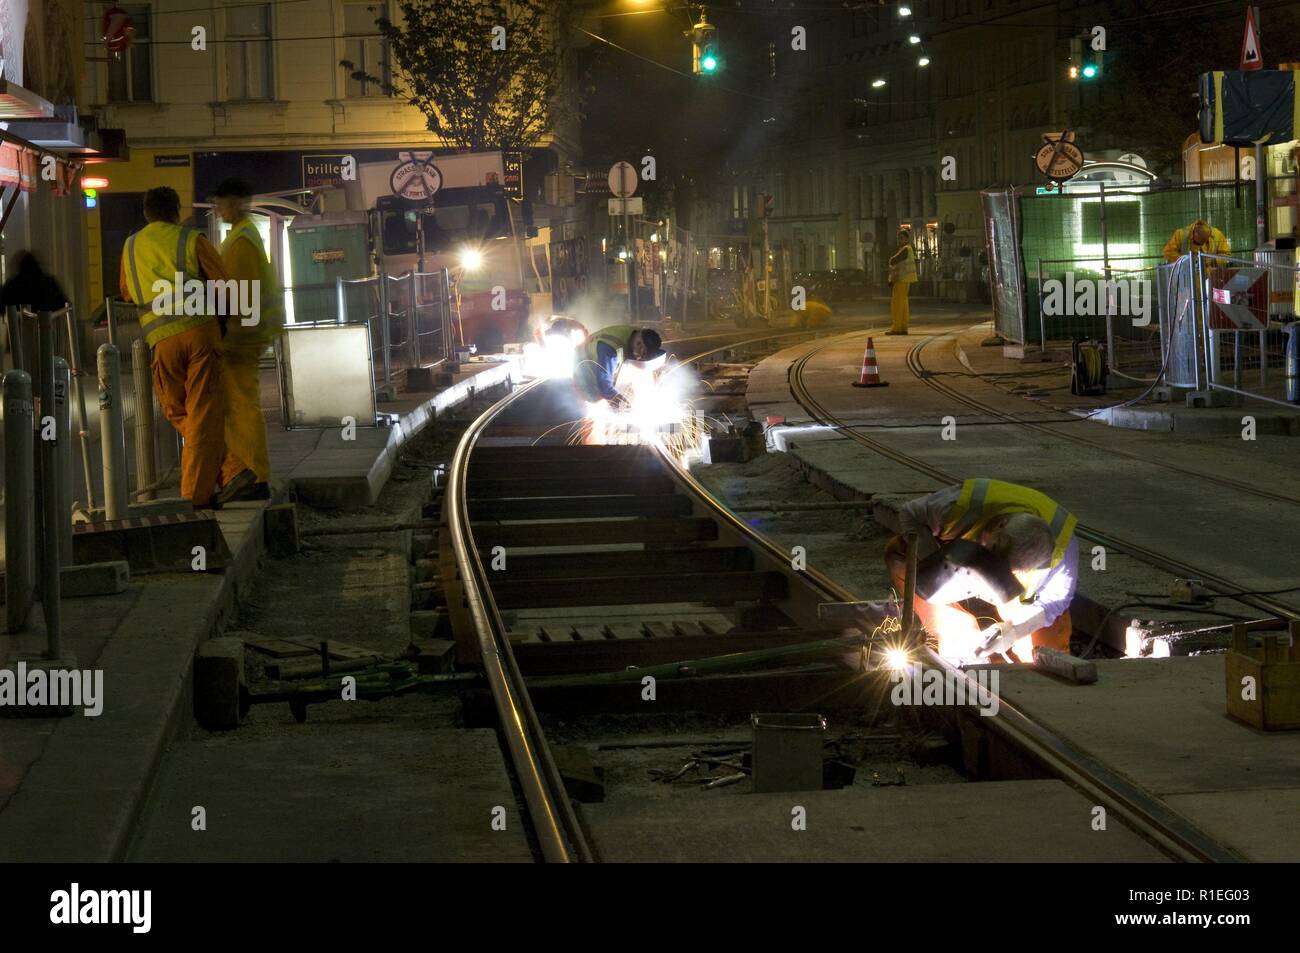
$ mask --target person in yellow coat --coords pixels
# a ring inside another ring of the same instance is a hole
[[[245,181],[230,178],[219,185],[213,196],[218,215],[232,227],[221,246],[222,259],[230,278],[243,282],[258,282],[258,313],[247,318],[231,316],[224,341],[226,413],[225,434],[226,453],[221,470],[222,487],[217,498],[222,502],[268,498],[271,472],[267,442],[267,428],[261,405],[259,358],[284,327],[284,312],[281,292],[258,230],[248,213],[252,191]]]
[[[1230,251],[1229,243],[1224,233],[1201,219],[1197,219],[1185,228],[1176,229],[1162,251],[1167,263],[1174,263],[1181,257],[1193,251],[1217,255],[1228,255]]]
[[[157,187],[144,194],[144,216],[148,224],[127,238],[121,258],[119,285],[123,299],[140,306],[140,329],[152,354],[152,379],[161,409],[183,439],[180,490],[197,511],[221,508],[215,492],[222,461],[225,411],[222,329],[229,319],[224,315],[189,306],[190,283],[221,282],[228,278],[218,252],[198,230],[180,225],[180,197],[171,187]]]
[[[898,249],[889,260],[889,280],[891,284],[891,327],[887,334],[896,335],[907,335],[910,317],[909,295],[911,286],[917,281],[916,253],[911,243],[910,230],[900,229],[898,233]]]

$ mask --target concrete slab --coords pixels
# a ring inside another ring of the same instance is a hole
[[[403,730],[387,733],[373,724],[352,724],[319,720],[253,738],[209,735],[200,742],[175,745],[151,810],[154,819],[128,858],[135,861],[402,862],[529,862],[533,859],[496,736],[493,730]],[[207,830],[194,832],[190,823],[195,805],[206,809]],[[506,830],[492,830],[492,810],[498,806],[506,809]],[[321,804],[321,791],[329,791],[329,804]]]
[[[1091,830],[1091,803],[1060,781],[1027,781],[865,788],[712,798],[704,791],[688,809],[681,800],[627,799],[579,806],[602,859],[608,862],[666,862],[726,863],[749,862],[1160,862],[1164,856],[1128,829],[1114,823],[1104,832]],[[806,808],[806,830],[792,829],[794,807]]]
[[[1256,859],[1300,860],[1300,798],[1295,797],[1300,771],[1300,732],[1261,732],[1229,719],[1226,714],[1223,656],[1201,656],[1182,658],[1098,661],[1099,682],[1088,686],[1067,685],[1028,670],[1004,669],[1001,682],[1003,696],[1047,727],[1118,770],[1159,797],[1235,851]]]

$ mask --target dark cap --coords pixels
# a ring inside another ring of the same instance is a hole
[[[251,187],[244,180],[236,178],[227,178],[218,185],[212,194],[214,198],[234,197],[241,198],[250,198],[253,194]]]

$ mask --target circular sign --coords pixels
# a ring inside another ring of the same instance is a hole
[[[431,198],[442,186],[442,174],[432,161],[413,160],[397,165],[390,177],[390,187],[394,195],[414,201],[423,201]]]
[[[131,44],[134,32],[131,18],[125,10],[114,5],[105,11],[101,19],[101,36],[105,46],[109,52],[120,53],[126,50]]]
[[[608,175],[608,182],[612,196],[623,198],[629,197],[635,193],[637,185],[637,176],[635,168],[629,163],[625,161],[619,161],[612,166]]]
[[[1084,163],[1084,154],[1074,143],[1061,139],[1044,143],[1038,150],[1035,156],[1036,166],[1042,174],[1058,182],[1067,180],[1078,173]]]

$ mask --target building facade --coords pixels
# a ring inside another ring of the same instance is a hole
[[[143,192],[154,186],[175,187],[185,208],[204,200],[221,178],[240,175],[262,193],[302,190],[317,180],[313,171],[346,154],[360,162],[393,159],[402,151],[451,151],[428,129],[425,115],[375,83],[354,78],[342,60],[379,79],[390,78],[394,63],[375,21],[382,15],[401,25],[399,5],[391,0],[299,0],[259,3],[240,0],[156,0],[146,4],[122,4],[135,23],[135,42],[121,58],[96,62],[84,75],[84,97],[102,124],[125,128],[132,144],[131,162],[116,170],[90,221],[89,265],[91,293],[101,297],[115,294],[121,249],[127,235],[141,226]],[[540,190],[542,173],[555,163],[554,154],[568,154],[572,141],[563,130],[549,135],[524,171],[525,184]],[[91,15],[100,5],[86,1],[86,42],[95,42],[98,28]]]

